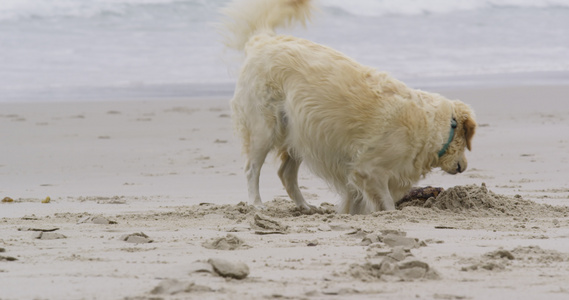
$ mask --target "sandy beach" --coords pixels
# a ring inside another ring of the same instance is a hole
[[[0,216],[0,300],[15,299],[569,299],[569,259],[569,86],[540,85],[431,90],[472,105],[479,124],[466,172],[452,177],[436,169],[419,184],[446,189],[435,199],[408,203],[395,212],[380,212],[365,216],[336,215],[331,209],[338,199],[324,183],[303,168],[299,182],[309,203],[323,208],[325,214],[300,215],[279,182],[275,164],[266,163],[261,179],[261,194],[269,209],[258,212],[248,205],[239,141],[232,134],[228,99],[178,99],[92,102],[0,103],[0,134],[3,144],[0,164]]]

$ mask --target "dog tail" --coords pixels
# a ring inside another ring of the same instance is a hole
[[[220,12],[226,17],[222,25],[225,45],[229,48],[235,49],[239,51],[243,51],[247,42],[252,36],[263,33],[274,35],[274,29],[278,27],[284,27],[292,25],[295,23],[300,23],[304,26],[310,17],[312,7],[311,0],[235,0],[230,3]]]

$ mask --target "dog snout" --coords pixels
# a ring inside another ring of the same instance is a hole
[[[461,173],[465,171],[467,168],[467,160],[464,158],[457,162],[457,166],[456,171],[457,173]]]

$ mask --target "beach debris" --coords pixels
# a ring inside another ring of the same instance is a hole
[[[47,240],[63,239],[68,238],[64,235],[59,233],[54,232],[36,231],[32,236],[34,239]]]
[[[219,275],[223,277],[228,277],[236,279],[243,279],[249,275],[249,267],[245,263],[241,262],[232,262],[224,259],[218,258],[212,258],[207,261],[213,266],[214,271]]]
[[[244,241],[232,234],[228,234],[224,237],[212,239],[203,243],[202,246],[209,249],[223,250],[227,250],[246,249],[251,247],[246,245]]]
[[[59,230],[60,228],[55,227],[51,228],[35,228],[25,227],[22,227],[18,228],[18,231],[30,231],[47,232],[51,232]]]
[[[17,259],[17,258],[9,256],[6,256],[0,255],[0,261],[16,261]],[[0,253],[2,253],[6,252],[6,249],[4,248],[0,248]]]
[[[41,201],[41,203],[45,204],[50,203],[51,199],[48,195],[44,200]]]
[[[280,223],[274,220],[262,215],[259,213],[255,213],[253,221],[250,226],[255,230],[255,234],[285,234],[288,230],[288,226],[280,224]]]
[[[121,236],[120,239],[129,243],[134,243],[138,244],[145,243],[151,243],[154,241],[148,237],[150,236],[148,236],[142,232],[139,233],[134,233]]]
[[[115,221],[113,221],[101,216],[86,216],[78,220],[77,224],[90,223],[103,225],[116,224],[118,223]]]
[[[16,261],[17,259],[17,258],[9,256],[6,256],[0,255],[0,261]]]
[[[444,240],[434,239],[427,239],[423,241],[424,243],[428,245],[429,244],[442,244],[446,242]]]
[[[317,246],[319,244],[318,240],[312,240],[314,241],[309,241],[307,244],[307,246],[312,247]]]
[[[14,202],[14,200],[12,198],[8,197],[4,197],[1,202],[8,203]]]
[[[439,225],[437,226],[433,227],[436,229],[456,229],[455,227],[449,226]]]

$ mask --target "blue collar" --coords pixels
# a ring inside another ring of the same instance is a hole
[[[451,128],[448,141],[438,153],[438,156],[439,158],[443,156],[446,152],[452,141],[454,137],[455,130],[457,126],[457,122],[455,118],[453,118],[451,122]]]

